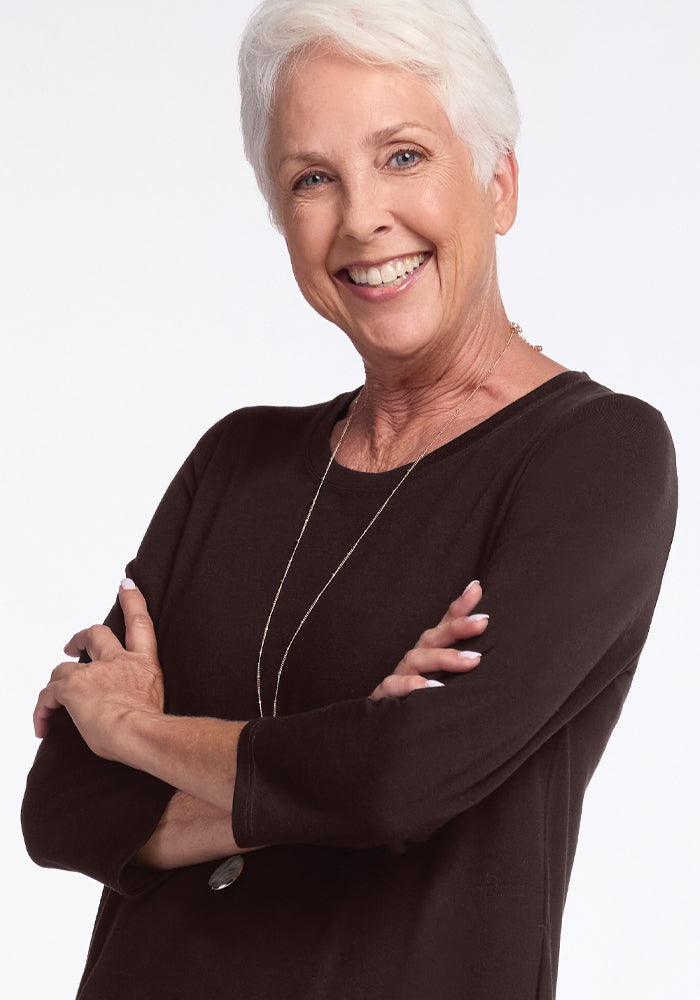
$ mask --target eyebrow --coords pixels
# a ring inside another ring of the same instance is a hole
[[[419,123],[406,121],[388,126],[368,136],[364,141],[364,145],[369,146],[381,145],[389,141],[398,133],[407,128],[416,128],[430,132],[429,128]],[[293,160],[301,164],[310,164],[325,159],[324,153],[318,152],[311,152],[305,153],[299,152],[289,154],[281,159],[278,164],[278,169],[288,161]]]

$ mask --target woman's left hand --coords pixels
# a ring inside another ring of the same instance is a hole
[[[488,615],[471,613],[482,598],[482,590],[478,581],[473,581],[458,599],[450,605],[447,612],[438,625],[423,632],[413,648],[409,650],[396,667],[395,671],[377,686],[370,696],[373,701],[386,697],[403,697],[415,690],[443,685],[439,681],[427,679],[424,675],[441,672],[464,672],[472,669],[479,664],[481,657],[478,653],[459,650],[453,647],[458,641],[475,637],[483,633],[488,624]]]
[[[124,730],[123,722],[133,711],[162,715],[164,704],[163,678],[158,658],[155,633],[143,596],[130,582],[120,587],[119,598],[126,625],[125,647],[121,644],[108,627],[99,624],[79,632],[65,645],[64,652],[69,656],[78,656],[85,650],[91,658],[91,663],[64,662],[54,669],[49,683],[40,693],[34,715],[34,726],[37,737],[41,738],[46,734],[51,715],[61,705],[67,709],[86,743],[95,754],[106,759],[121,760],[119,738]]]

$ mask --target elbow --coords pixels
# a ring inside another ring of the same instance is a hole
[[[59,772],[47,769],[43,757],[38,757],[28,777],[20,813],[21,827],[27,852],[32,861],[42,867],[72,870],[75,847],[80,841],[79,829],[83,807],[67,793],[66,785],[70,782],[70,776],[63,776]]]
[[[367,781],[366,809],[371,840],[376,844],[386,845],[394,854],[406,850],[411,844],[422,843],[451,818],[449,806],[440,793],[440,783],[433,780],[425,756],[408,751],[404,741],[397,741],[386,753],[381,764],[376,766]]]
[[[40,797],[36,795],[30,781],[27,786],[20,813],[21,827],[27,852],[32,861],[43,867],[52,867],[50,857],[51,853],[49,841],[47,834],[51,825],[44,809],[43,810]]]
[[[71,843],[76,840],[76,828],[82,808],[73,793],[76,786],[76,777],[69,751],[71,746],[64,737],[72,738],[79,751],[85,746],[66,712],[62,709],[52,717],[48,734],[40,743],[36,758],[28,775],[20,814],[21,826],[27,852],[32,860],[40,866],[66,869],[71,852]],[[66,847],[69,855],[64,857]]]

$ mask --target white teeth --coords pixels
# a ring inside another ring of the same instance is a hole
[[[354,284],[376,287],[384,285],[400,284],[404,279],[424,262],[426,254],[420,253],[396,259],[388,263],[383,264],[380,268],[372,267],[366,269],[359,267],[348,267],[348,273]]]

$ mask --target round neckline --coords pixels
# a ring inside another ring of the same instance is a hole
[[[437,448],[424,457],[411,475],[417,477],[437,463],[470,446],[534,403],[560,389],[564,385],[590,378],[585,372],[569,370],[554,376],[502,408],[476,425]],[[308,459],[311,475],[319,480],[331,456],[330,439],[333,426],[346,415],[350,404],[360,390],[359,388],[339,395],[322,407],[308,440]],[[370,491],[376,489],[386,489],[395,482],[411,463],[379,472],[369,472],[352,469],[334,462],[328,472],[325,485],[353,491]]]

